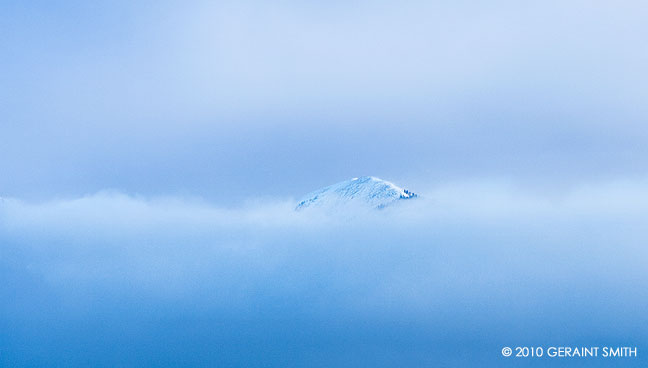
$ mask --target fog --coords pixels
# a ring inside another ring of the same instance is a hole
[[[647,365],[642,355],[647,343],[648,137],[647,9],[643,2],[561,1],[527,2],[403,1],[300,2],[222,1],[48,1],[0,2],[0,295],[0,366],[21,367],[117,366],[298,367],[454,367],[565,364],[565,360],[504,359],[502,346],[639,346],[639,359],[571,359],[569,365]],[[365,175],[378,176],[421,195],[419,199],[374,212],[360,207],[295,212],[296,196],[336,182]]]
[[[557,360],[506,360],[499,355],[502,346],[535,345],[574,345],[645,346],[648,300],[646,262],[648,198],[644,181],[603,182],[552,195],[535,193],[502,181],[453,182],[421,188],[422,198],[378,211],[356,208],[294,211],[295,199],[251,199],[235,207],[222,207],[197,199],[129,196],[118,192],[103,192],[79,198],[35,203],[5,197],[0,204],[0,269],[3,281],[0,287],[0,362],[8,366],[148,366],[473,366],[476,360],[487,366],[565,363]],[[644,364],[644,359],[604,360],[570,360],[575,365]]]
[[[0,165],[7,174],[0,176],[0,195],[42,201],[63,197],[78,197],[108,188],[151,196],[199,196],[226,206],[257,196],[296,196],[322,186],[356,176],[371,175],[390,179],[401,185],[502,176],[536,187],[564,189],[592,181],[646,176],[648,149],[646,129],[648,89],[648,53],[645,44],[647,10],[643,2],[548,1],[531,4],[501,0],[480,4],[462,1],[350,2],[169,1],[67,1],[60,5],[42,1],[0,3],[0,45],[6,57],[0,58],[0,133]]]

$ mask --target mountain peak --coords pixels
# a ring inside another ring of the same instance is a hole
[[[296,210],[300,210],[307,207],[315,207],[348,204],[355,203],[376,208],[383,208],[397,201],[414,198],[418,196],[417,195],[390,182],[371,176],[364,176],[362,177],[354,178],[331,185],[307,194],[297,205]]]

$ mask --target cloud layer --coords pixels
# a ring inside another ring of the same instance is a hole
[[[383,365],[467,364],[479,360],[487,364],[502,364],[497,355],[503,344],[638,344],[645,339],[646,273],[644,265],[648,205],[644,182],[609,183],[576,190],[558,197],[527,193],[502,183],[456,183],[428,189],[423,199],[372,213],[354,209],[342,214],[323,211],[293,211],[295,201],[251,201],[240,207],[220,208],[201,201],[167,198],[149,199],[108,192],[76,199],[31,204],[11,199],[3,199],[0,209],[1,271],[6,282],[0,287],[3,358],[8,364],[76,365],[92,360],[95,366],[155,364],[150,359],[163,359],[166,366],[201,365],[353,366],[363,361]]]
[[[479,4],[464,2],[333,2],[305,4],[298,2],[158,2],[135,4],[123,1],[89,4],[71,0],[61,7],[37,2],[32,5],[1,4],[0,23],[8,29],[0,37],[1,46],[10,57],[0,60],[3,77],[0,164],[8,174],[0,177],[1,195],[40,200],[61,196],[76,197],[108,188],[147,195],[200,195],[225,205],[261,195],[288,196],[355,176],[374,175],[408,186],[415,180],[468,180],[493,174],[539,185],[575,184],[645,175],[647,148],[646,122],[647,78],[644,67],[648,61],[643,35],[648,33],[643,2],[606,3],[549,1],[531,5],[508,1]]]
[[[322,366],[501,366],[521,361],[503,361],[498,354],[503,345],[643,345],[647,339],[646,243],[648,143],[646,9],[644,2],[543,1],[534,4],[509,1],[301,2],[219,1],[68,1],[56,3],[37,1],[0,3],[0,169],[0,335],[0,366]],[[339,214],[325,211],[294,212],[290,196],[363,174],[379,176],[423,194],[421,200],[374,213],[356,207]],[[621,363],[648,365],[640,359]]]

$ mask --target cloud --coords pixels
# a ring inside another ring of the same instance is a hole
[[[244,2],[208,2],[137,4],[117,1],[102,5],[71,3],[60,9],[36,3],[33,7],[9,6],[0,16],[8,28],[3,46],[12,57],[0,61],[5,74],[3,96],[5,116],[0,127],[5,138],[0,149],[0,166],[12,174],[0,178],[3,195],[40,200],[62,195],[73,197],[108,187],[147,195],[203,195],[228,206],[252,195],[287,196],[350,177],[368,175],[390,178],[465,180],[486,175],[503,175],[528,182],[580,184],[592,180],[644,174],[646,151],[646,52],[641,35],[647,33],[641,2],[618,4],[582,2],[549,2],[530,6],[507,1],[479,5],[462,2],[352,3],[328,2],[319,4]]]
[[[613,3],[571,2],[516,3],[418,2],[206,2],[69,2],[62,4],[0,5],[1,43],[9,58],[2,58],[0,165],[3,169],[0,206],[0,366],[203,366],[414,366],[501,365],[495,358],[503,344],[596,342],[630,344],[645,341],[647,181],[642,177],[646,161],[646,91],[645,5],[640,2]],[[342,214],[323,211],[294,212],[291,196],[330,182],[360,175],[378,175],[424,195],[419,200],[376,213],[353,208]],[[482,180],[490,175],[508,180]]]
[[[10,358],[19,362],[26,358],[9,342],[56,337],[64,347],[79,336],[91,336],[86,324],[109,336],[126,333],[138,347],[156,336],[160,340],[148,348],[160,355],[167,344],[177,344],[177,351],[162,354],[175,363],[194,350],[205,355],[204,341],[220,346],[220,354],[201,361],[258,365],[249,358],[271,350],[280,362],[294,348],[301,354],[292,364],[334,364],[333,356],[382,362],[419,356],[431,362],[450,362],[461,345],[469,352],[464,362],[485,359],[486,364],[497,364],[490,353],[479,350],[521,341],[592,343],[593,339],[637,344],[644,336],[646,291],[645,250],[646,187],[644,181],[624,181],[581,187],[560,195],[531,193],[502,182],[451,183],[424,190],[422,199],[381,211],[336,213],[315,210],[294,212],[295,200],[257,200],[226,209],[196,199],[135,197],[115,192],[104,192],[76,199],[34,203],[5,198],[0,207],[0,269],[6,281],[0,288],[3,325],[23,326],[1,334]],[[61,352],[61,345],[45,340],[42,359],[54,353],[54,363],[86,355]],[[105,340],[80,344],[112,363]],[[46,329],[58,325],[53,331],[36,336],[32,329]],[[175,334],[194,334],[179,344]],[[134,356],[130,362],[145,363]]]
[[[30,257],[29,269],[62,286],[75,279],[110,284],[112,279],[130,280],[133,287],[149,288],[160,293],[181,289],[193,290],[207,287],[236,289],[242,285],[257,286],[265,284],[271,274],[291,278],[309,275],[308,267],[349,266],[350,270],[371,272],[372,262],[383,262],[382,255],[400,250],[426,257],[451,248],[446,242],[459,244],[464,251],[484,251],[475,236],[484,235],[489,247],[511,247],[511,239],[497,245],[498,234],[505,233],[526,244],[515,245],[549,258],[555,250],[570,253],[597,247],[633,247],[643,234],[637,229],[648,212],[648,205],[645,181],[612,182],[580,187],[558,195],[526,192],[502,181],[451,183],[429,188],[422,198],[379,211],[367,211],[351,207],[335,213],[325,209],[295,212],[295,200],[253,200],[236,207],[218,207],[197,199],[136,197],[114,192],[104,192],[76,199],[29,203],[14,199],[3,199],[0,209],[0,234],[4,240],[3,247]],[[625,244],[599,244],[600,240],[585,232],[597,223],[602,223],[601,235],[632,242]],[[222,271],[228,273],[228,277],[240,277],[240,282],[218,280]],[[294,275],[284,271],[283,267],[303,269]],[[362,254],[375,253],[365,265]],[[315,255],[323,256],[332,263],[322,264]],[[583,242],[569,244],[577,236],[584,236]],[[547,242],[532,239],[533,235],[546,237]],[[304,285],[300,280],[284,280]],[[430,269],[430,275],[441,276]],[[644,250],[632,248],[644,255]]]

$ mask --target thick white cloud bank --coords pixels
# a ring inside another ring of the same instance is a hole
[[[625,181],[582,187],[560,195],[525,192],[499,182],[459,183],[429,188],[421,199],[375,212],[357,208],[334,213],[321,210],[294,212],[295,200],[252,201],[238,207],[219,208],[197,200],[139,198],[109,191],[77,199],[35,203],[5,198],[0,205],[0,271],[4,281],[0,289],[2,363],[6,365],[181,366],[356,366],[364,364],[380,366],[473,366],[478,363],[488,366],[532,363],[505,360],[498,354],[502,346],[597,344],[646,347],[648,293],[647,289],[648,191],[645,181]],[[578,365],[610,364],[592,359],[569,362]],[[639,366],[646,361],[631,358],[622,363]]]

